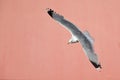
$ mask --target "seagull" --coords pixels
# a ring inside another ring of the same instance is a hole
[[[68,40],[68,44],[76,43],[80,42],[82,46],[83,50],[88,58],[89,60],[96,69],[96,70],[100,70],[102,68],[100,62],[98,60],[97,54],[95,52],[93,46],[94,40],[91,36],[87,30],[83,32],[76,26],[74,24],[67,20],[61,15],[55,12],[54,10],[47,8],[47,12],[51,18],[58,22],[60,24],[70,32],[72,36],[71,37],[69,41]]]

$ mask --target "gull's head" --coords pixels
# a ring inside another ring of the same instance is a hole
[[[72,42],[73,44],[72,39],[70,39],[67,44],[72,44]]]
[[[68,42],[68,44],[76,43],[80,42],[76,39],[71,38]]]

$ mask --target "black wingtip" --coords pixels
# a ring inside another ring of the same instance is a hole
[[[55,12],[51,9],[47,8],[47,12],[52,18],[53,16],[53,12]]]
[[[95,62],[91,61],[90,62],[95,66],[93,67],[102,69],[101,64],[96,64]]]

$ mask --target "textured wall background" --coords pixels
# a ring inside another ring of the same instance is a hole
[[[31,80],[29,79],[38,80],[94,80],[120,80],[120,51],[120,9],[119,0],[0,0],[0,79],[6,79],[11,80],[16,79],[16,80],[20,79]],[[87,30],[91,33],[95,40],[94,46],[103,67],[103,69],[99,72],[95,70],[88,60],[83,51],[80,44],[66,45],[70,37],[71,37],[69,33],[57,23],[49,17],[45,10],[47,8],[52,8],[57,12],[65,16],[65,18],[69,20],[79,27],[82,31]]]

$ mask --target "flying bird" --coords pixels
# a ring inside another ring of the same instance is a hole
[[[83,50],[87,56],[89,60],[96,69],[99,70],[102,68],[100,62],[98,60],[97,54],[95,52],[93,47],[94,41],[94,40],[91,36],[88,31],[86,31],[82,32],[79,28],[69,21],[67,20],[61,15],[55,12],[54,10],[47,8],[47,12],[51,18],[58,22],[59,23],[63,25],[63,27],[67,29],[71,34],[72,35],[69,41],[68,40],[68,44],[76,43],[80,42],[82,46]]]

